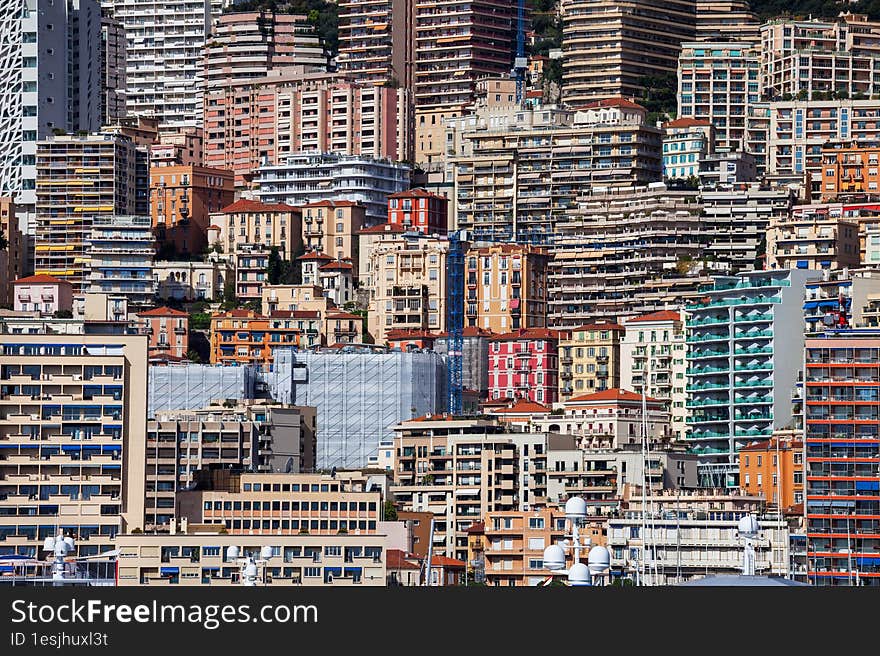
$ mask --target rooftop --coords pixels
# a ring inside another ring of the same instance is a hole
[[[253,212],[281,212],[300,211],[299,208],[281,203],[270,204],[248,199],[240,199],[220,210],[220,213],[227,214]]]
[[[13,284],[65,284],[70,286],[71,282],[46,274],[39,274],[18,279],[13,282]]]

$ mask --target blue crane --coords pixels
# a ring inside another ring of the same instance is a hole
[[[449,234],[449,247],[447,257],[448,276],[447,281],[448,291],[447,314],[448,341],[447,350],[447,378],[448,412],[455,417],[463,413],[462,391],[463,393],[462,372],[463,330],[464,318],[464,249],[465,245],[458,232],[453,232]]]
[[[528,60],[525,54],[525,0],[518,0],[517,13],[516,52],[513,68],[511,72],[511,76],[516,79],[516,101],[519,106],[523,106],[525,91],[525,76],[528,65]]]

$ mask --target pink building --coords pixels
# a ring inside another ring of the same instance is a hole
[[[427,234],[433,234],[446,235],[448,228],[448,201],[446,197],[429,192],[424,189],[417,188],[388,195],[388,223]]]
[[[233,83],[206,90],[204,102],[205,165],[234,170],[236,187],[246,186],[259,166],[283,164],[287,156],[300,152],[334,152],[404,161],[411,160],[410,143],[409,96],[407,90],[388,86],[370,86],[334,73],[291,73],[289,69],[274,72],[258,80]]]
[[[559,337],[557,331],[545,329],[522,329],[518,331],[499,335],[490,339],[489,354],[489,374],[488,387],[490,399],[522,398],[549,406],[558,400],[558,343]]]
[[[167,307],[160,307],[136,314],[142,322],[149,337],[148,342],[148,354],[150,358],[169,355],[173,358],[186,358],[188,351],[188,321],[189,317],[187,313]]]
[[[52,317],[56,312],[63,311],[72,312],[73,304],[73,287],[71,283],[46,274],[40,274],[32,276],[21,278],[13,282],[14,302],[14,310],[24,312],[35,312],[44,317]]]

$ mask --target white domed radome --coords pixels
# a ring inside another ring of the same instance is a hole
[[[757,534],[760,529],[758,522],[754,515],[750,514],[741,518],[738,523],[738,530],[740,534],[747,535]]]
[[[565,517],[571,519],[578,519],[586,516],[586,502],[580,497],[572,497],[565,502]]]
[[[543,558],[543,562],[544,568],[551,570],[563,569],[565,566],[565,556],[562,547],[554,544],[545,548]]]
[[[249,562],[245,567],[244,572],[245,576],[251,578],[255,578],[258,572],[257,565],[253,562]]]
[[[261,556],[263,560],[269,560],[273,555],[273,547],[269,545],[264,545],[261,550]]]
[[[591,585],[591,581],[590,572],[586,564],[580,562],[575,564],[569,569],[568,580],[570,585],[575,586],[587,586]]]
[[[610,553],[606,547],[602,546],[596,546],[589,550],[588,559],[588,563],[589,569],[592,574],[602,574],[610,569]]]
[[[227,548],[227,560],[235,560],[239,558],[240,552],[238,547],[234,545]]]

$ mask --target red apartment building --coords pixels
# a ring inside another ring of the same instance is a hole
[[[181,311],[166,307],[160,307],[138,313],[138,318],[143,322],[145,330],[148,336],[148,356],[152,358],[160,356],[172,356],[172,358],[186,358],[188,353],[188,323],[189,315]]]
[[[522,329],[518,331],[496,336],[490,339],[489,354],[489,375],[488,386],[490,399],[524,398],[534,402],[549,405],[558,401],[558,345],[559,337],[556,331],[545,329]]]
[[[427,234],[446,235],[448,228],[448,198],[417,188],[388,195],[388,223],[397,226]]]

